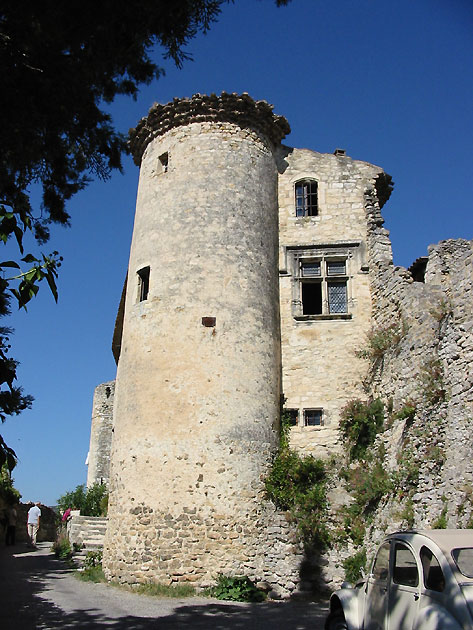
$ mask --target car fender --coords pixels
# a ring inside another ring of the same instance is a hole
[[[330,602],[330,612],[342,609],[344,614],[348,629],[349,630],[360,630],[361,626],[360,619],[360,589],[348,588],[342,588],[332,595]]]
[[[437,605],[429,605],[419,611],[413,630],[437,630],[440,628],[443,630],[462,630],[462,627],[459,623],[444,607]]]

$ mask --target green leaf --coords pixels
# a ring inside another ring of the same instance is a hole
[[[14,261],[5,261],[0,263],[0,267],[8,267],[20,269],[20,266]]]
[[[22,262],[30,263],[35,262],[39,262],[37,258],[35,258],[32,254],[28,254],[20,260],[24,261]]]

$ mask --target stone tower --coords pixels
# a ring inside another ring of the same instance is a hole
[[[290,125],[265,102],[223,93],[220,97],[200,95],[153,107],[132,133],[131,146],[135,161],[141,167],[134,231],[131,249],[114,408],[114,436],[111,460],[109,523],[104,550],[104,567],[108,577],[124,582],[189,580],[204,586],[219,574],[244,574],[290,591],[297,584],[300,552],[290,541],[285,522],[264,499],[263,479],[277,444],[280,397],[280,337],[278,285],[278,219],[276,150]]]

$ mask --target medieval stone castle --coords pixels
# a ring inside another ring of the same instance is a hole
[[[437,402],[437,430],[446,461],[439,471],[430,468],[424,484],[431,490],[422,494],[423,476],[419,478],[416,524],[428,524],[446,496],[458,502],[459,474],[466,489],[472,481],[472,449],[468,419],[472,418],[471,264],[472,243],[460,240],[441,243],[409,270],[393,267],[390,242],[380,212],[392,189],[391,178],[379,167],[349,158],[342,149],[326,155],[280,144],[289,131],[287,120],[274,114],[271,106],[248,96],[222,93],[155,105],[131,134],[131,150],[141,173],[128,272],[113,337],[113,350],[117,365],[117,381],[100,385],[95,391],[87,483],[110,484],[109,520],[104,552],[104,568],[109,577],[123,582],[190,581],[200,586],[212,583],[218,573],[249,576],[270,585],[274,594],[285,596],[300,588],[303,553],[290,523],[264,496],[264,479],[278,445],[281,400],[291,419],[291,447],[302,452],[324,458],[340,452],[339,414],[350,399],[380,397],[395,411],[418,395],[417,378],[428,360],[442,361],[449,397]],[[380,362],[370,364],[360,350],[377,326],[394,327],[403,328],[394,348],[387,349]],[[398,423],[385,434],[387,464],[393,467],[407,427]],[[432,402],[421,398],[416,403],[418,422],[425,427],[432,416]],[[463,439],[463,456],[459,456],[452,429]],[[461,513],[469,518],[471,506]]]

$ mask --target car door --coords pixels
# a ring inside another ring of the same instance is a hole
[[[386,621],[386,630],[412,630],[419,606],[420,592],[420,577],[419,566],[414,551],[404,542],[395,540],[392,544],[392,572],[388,587],[388,605]]]
[[[364,620],[363,630],[386,630],[385,622],[386,618],[388,599],[388,589],[390,554],[390,542],[388,541],[381,545],[377,553],[372,570],[367,579],[366,588],[366,594]]]

